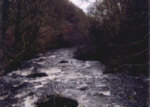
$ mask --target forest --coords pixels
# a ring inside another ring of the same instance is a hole
[[[78,50],[75,52],[75,57],[79,59],[83,59],[98,60],[108,65],[108,71],[114,72],[126,70],[132,71],[136,71],[135,74],[141,72],[146,73],[148,66],[148,5],[148,1],[138,0],[140,1],[132,0],[114,0],[116,1],[108,0],[104,0],[103,2],[97,1],[89,7],[89,11],[87,15],[83,11],[67,0],[50,0],[52,1],[47,0],[43,1],[39,0],[2,0],[1,3],[1,33],[0,40],[1,68],[1,72],[10,71],[17,67],[23,61],[32,58],[35,54],[58,48],[70,46],[78,46]]]
[[[88,23],[85,15],[82,11],[67,0],[44,0],[46,1],[38,0],[4,0],[1,4],[2,11],[1,12],[1,37],[0,41],[1,51],[0,50],[1,56],[1,72],[8,71],[10,71],[19,66],[20,62],[31,58],[37,53],[41,53],[47,51],[45,50],[50,50],[62,47],[71,46],[77,44],[81,44],[84,40],[85,42],[84,37],[86,36],[88,32],[86,27],[85,27],[87,22]]]
[[[99,60],[108,65],[108,72],[128,71],[132,73],[130,74],[137,75],[143,73],[148,74],[148,20],[148,1],[144,1],[140,0],[139,1],[133,0],[104,0],[102,3],[98,1],[96,2],[90,7],[89,12],[90,16],[89,23],[90,23],[89,28],[89,35],[90,41],[84,47],[80,48],[78,52],[77,53],[77,58],[82,58],[86,59]]]
[[[149,90],[148,86],[150,81],[149,76],[149,40],[149,11],[148,0],[96,0],[92,3],[88,0],[78,0],[91,3],[86,12],[71,2],[76,0],[0,0],[0,79],[0,107],[149,107]]]

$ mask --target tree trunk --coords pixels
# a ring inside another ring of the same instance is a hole
[[[17,3],[17,11],[16,16],[15,29],[15,42],[13,43],[17,44],[18,44],[18,43],[21,39],[20,30],[21,16],[21,10],[22,12],[21,8],[21,4],[22,0],[18,0]]]
[[[0,15],[1,19],[0,17],[0,26],[1,30],[0,33],[1,31],[0,38],[0,73],[3,72],[3,63],[5,59],[6,49],[7,47],[4,46],[4,42],[6,34],[7,26],[8,28],[8,23],[9,9],[9,0],[2,0],[4,1],[0,1],[0,9],[1,7]]]

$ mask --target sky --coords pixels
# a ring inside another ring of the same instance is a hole
[[[80,8],[85,12],[87,13],[88,11],[87,10],[91,3],[93,3],[97,0],[70,0],[70,1]]]

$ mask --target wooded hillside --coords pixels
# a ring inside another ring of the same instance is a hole
[[[3,69],[4,70],[10,70],[15,67],[19,65],[21,60],[25,60],[38,53],[46,51],[46,50],[69,46],[82,43],[83,41],[84,36],[86,36],[88,32],[86,28],[86,23],[87,23],[85,14],[78,8],[70,2],[67,0],[12,0],[3,0],[3,2],[1,2],[2,11],[1,12],[2,18],[1,23],[2,21],[1,48],[1,73]],[[7,68],[9,69],[4,69]]]
[[[147,72],[148,64],[148,1],[146,0],[104,0],[103,2],[99,0],[98,0],[89,8],[90,22],[90,37],[89,37],[91,42],[79,49],[80,50],[76,52],[78,58],[85,59],[99,60],[108,65],[110,69],[108,71],[112,72],[129,71],[133,71],[133,75],[135,73],[142,72],[149,73]]]
[[[9,71],[18,66],[20,62],[30,58],[34,56],[35,54],[47,51],[48,50],[64,47],[75,45],[81,45],[75,54],[75,57],[84,60],[88,59],[93,60],[98,60],[104,63],[108,66],[110,72],[130,71],[134,71],[133,74],[140,72],[149,73],[145,71],[147,71],[148,65],[148,0],[106,0],[102,1],[98,0],[89,8],[89,14],[87,15],[74,5],[67,0],[8,0],[4,0],[0,2],[2,8],[1,15],[1,33],[0,37],[1,39],[0,43],[1,65],[1,72],[5,71],[3,70]]]

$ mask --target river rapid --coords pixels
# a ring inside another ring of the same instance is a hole
[[[66,48],[47,52],[43,54],[39,54],[36,58],[30,60],[22,63],[22,67],[18,69],[0,77],[0,107],[148,107],[148,78],[143,76],[135,77],[130,76],[126,73],[108,74],[104,74],[105,69],[104,65],[97,61],[83,61],[73,58],[73,54],[76,48]]]

